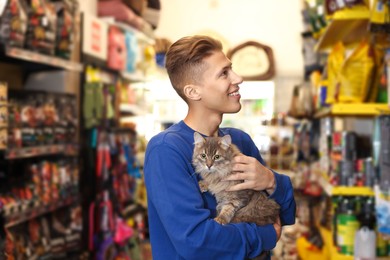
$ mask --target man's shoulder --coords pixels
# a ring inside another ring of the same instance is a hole
[[[162,145],[166,146],[177,147],[183,145],[187,145],[192,142],[193,142],[193,137],[189,135],[189,134],[177,127],[171,127],[159,133],[152,137],[148,143],[149,148]]]
[[[183,139],[184,138],[180,131],[175,131],[171,129],[167,129],[157,134],[150,139],[149,144],[171,143],[173,142],[173,143],[179,139]]]

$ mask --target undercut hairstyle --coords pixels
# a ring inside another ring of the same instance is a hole
[[[183,37],[171,45],[166,54],[165,66],[172,85],[180,97],[185,101],[187,101],[183,91],[184,86],[190,84],[197,84],[202,82],[203,73],[207,68],[204,59],[210,56],[214,51],[222,51],[223,46],[220,41],[217,40],[208,36],[200,35],[195,35],[193,36]]]

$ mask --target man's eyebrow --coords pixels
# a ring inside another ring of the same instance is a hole
[[[232,62],[229,62],[229,63],[225,65],[222,69],[222,70],[227,69],[233,68],[232,67]]]

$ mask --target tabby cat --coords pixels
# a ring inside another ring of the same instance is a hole
[[[214,220],[221,224],[244,222],[251,222],[260,225],[271,224],[275,223],[279,214],[279,210],[280,206],[273,200],[268,198],[264,192],[252,190],[225,191],[230,187],[243,181],[223,181],[226,177],[232,174],[232,159],[240,152],[237,146],[231,143],[231,135],[226,135],[222,137],[204,137],[196,131],[194,134],[194,151],[192,161],[194,167],[197,173],[201,175],[202,179],[199,184],[202,191],[208,191],[216,197],[217,205],[217,215]]]

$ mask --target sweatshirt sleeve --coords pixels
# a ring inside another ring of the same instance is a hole
[[[294,197],[294,190],[290,178],[286,175],[280,174],[273,171],[275,178],[276,187],[274,191],[269,197],[272,198],[281,206],[280,214],[281,225],[291,225],[295,223],[296,209],[296,205]]]
[[[145,162],[145,179],[148,195],[148,203],[155,209],[149,213],[149,224],[151,229],[157,223],[162,226],[158,230],[167,234],[176,251],[185,259],[239,259],[252,258],[258,255],[264,250],[270,250],[276,246],[276,233],[272,225],[260,226],[247,223],[220,225],[212,219],[211,212],[204,204],[203,196],[195,180],[191,165],[176,147],[164,143],[159,145],[153,144],[147,151]],[[151,237],[160,235],[151,233]]]
[[[277,173],[271,169],[274,173],[276,186],[274,192],[270,194],[270,198],[272,198],[281,206],[280,214],[281,225],[291,225],[295,223],[296,209],[296,205],[294,197],[294,190],[289,176]],[[253,156],[258,159],[260,163],[266,166],[266,164],[260,154],[258,149],[251,138],[247,135],[246,137],[249,144],[248,147],[250,147],[249,154],[247,155]]]

